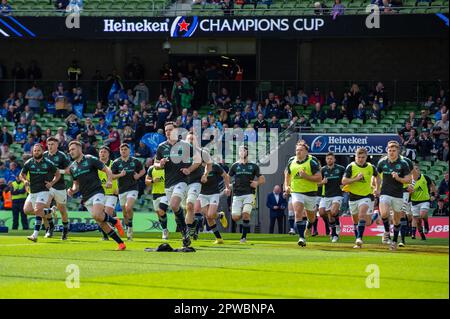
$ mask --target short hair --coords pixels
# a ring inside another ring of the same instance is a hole
[[[167,122],[166,122],[164,126],[164,128],[165,128],[170,125],[174,126],[174,128],[177,128],[177,126],[175,122],[171,121]]]
[[[44,149],[44,148],[42,144],[41,143],[37,143],[33,145],[33,148],[37,146],[38,147],[40,147],[43,151]]]
[[[331,156],[335,157],[334,153],[333,152],[329,152],[325,155],[327,156]]]
[[[48,137],[46,141],[48,142],[46,143],[50,142],[54,142],[59,143],[59,141],[56,137],[52,136],[51,136],[49,137]]]
[[[358,147],[356,151],[356,155],[367,155],[368,153],[367,149],[363,147]]]
[[[400,145],[397,141],[393,140],[389,141],[387,145],[389,149],[389,147],[395,147],[397,147],[395,148],[400,149]]]
[[[78,140],[74,140],[70,142],[68,146],[70,148],[71,145],[75,145],[80,147],[81,149],[82,147],[82,146],[81,142],[77,141]]]
[[[105,150],[109,152],[107,153],[111,153],[110,148],[108,146],[104,145],[100,148],[100,152],[101,150]]]
[[[129,147],[128,143],[122,143],[120,146],[120,148],[126,148],[130,149],[130,145]]]
[[[296,146],[302,146],[308,151],[309,151],[309,147],[305,140],[299,140],[296,144]]]

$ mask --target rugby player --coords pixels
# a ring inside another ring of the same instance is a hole
[[[118,181],[113,179],[111,189],[106,187],[107,180],[108,182],[107,174],[101,170],[98,170],[98,174],[104,190],[105,194],[105,201],[104,210],[107,215],[114,217],[116,217],[115,208],[117,204],[118,198]],[[108,146],[105,145],[100,148],[99,153],[99,160],[107,167],[111,169],[112,163],[110,156],[111,152]],[[103,240],[109,240],[108,235],[101,229],[103,236]]]
[[[164,168],[165,180],[165,192],[168,203],[161,202],[160,206],[163,210],[167,211],[168,204],[174,213],[177,225],[182,234],[183,247],[188,247],[191,242],[187,229],[183,210],[181,204],[186,195],[188,176],[201,165],[201,156],[196,151],[194,154],[194,148],[188,143],[179,139],[177,127],[172,121],[165,123],[165,132],[167,140],[159,145],[156,152],[154,167],[158,169]],[[192,159],[190,154],[193,154]]]
[[[50,190],[50,194],[48,203],[49,207],[54,198],[57,207],[60,212],[63,226],[63,230],[61,240],[67,240],[68,229],[69,223],[68,224],[67,203],[67,197],[66,186],[63,175],[57,182]],[[52,136],[47,139],[47,145],[48,151],[44,152],[44,157],[51,161],[59,170],[61,174],[65,173],[70,164],[70,160],[67,158],[66,154],[58,150],[59,140]],[[49,229],[45,236],[46,237],[53,237],[54,224],[50,213],[46,216],[50,216],[49,223]],[[46,210],[50,210],[48,207]]]
[[[308,154],[309,148],[307,144],[303,141],[299,141],[296,145],[296,156],[290,158],[285,171],[285,178],[284,185],[285,193],[292,196],[292,202],[295,213],[295,220],[299,237],[298,245],[303,247],[306,246],[305,233],[306,225],[307,221],[312,224],[316,218],[314,210],[317,198],[318,184],[322,179],[320,171],[320,163],[312,156]]]
[[[25,187],[29,187],[30,192],[24,204],[24,210],[25,214],[35,214],[35,223],[33,235],[27,237],[29,241],[37,242],[39,233],[44,215],[44,209],[48,204],[50,193],[50,189],[54,187],[61,177],[60,171],[57,168],[52,162],[44,157],[43,152],[44,152],[42,144],[37,143],[33,147],[32,153],[33,157],[28,160],[24,165],[20,174],[20,179],[24,182]]]
[[[73,186],[66,191],[70,197],[79,191],[84,199],[84,205],[104,232],[118,244],[118,250],[126,250],[126,245],[117,234],[114,229],[111,228],[110,224],[116,228],[121,236],[125,236],[120,219],[117,219],[105,213],[104,209],[105,199],[105,193],[97,171],[102,170],[107,176],[106,188],[112,188],[112,174],[110,169],[103,163],[95,157],[82,154],[82,144],[78,141],[71,141],[69,144],[69,153],[73,160],[74,160],[69,167],[69,171],[73,178]]]
[[[336,229],[336,224],[339,224],[339,218],[338,216],[343,199],[342,188],[341,190],[342,181],[345,171],[344,167],[335,163],[336,159],[333,153],[329,152],[326,156],[326,166],[322,167],[321,172],[323,178],[321,182],[325,191],[324,197],[322,197],[319,207],[319,214],[324,217],[328,217],[329,224],[331,229],[331,239],[333,243],[337,242],[339,238]]]
[[[355,156],[355,160],[346,167],[342,181],[342,185],[344,185],[344,190],[349,193],[349,204],[354,226],[354,230],[356,239],[354,248],[362,248],[363,242],[363,236],[366,225],[369,226],[372,222],[371,216],[373,209],[373,205],[374,195],[380,182],[380,178],[375,167],[371,164],[367,162],[367,150],[361,147],[356,150]]]
[[[422,240],[426,240],[427,229],[422,228],[422,219],[427,226],[428,224],[428,212],[430,208],[430,201],[435,196],[436,192],[436,187],[433,181],[427,176],[421,173],[419,164],[414,164],[412,173],[412,177],[415,182],[408,187],[408,191],[411,193],[412,209],[413,218],[414,218],[411,237],[415,239],[416,230],[418,229]]]
[[[216,238],[214,244],[223,244],[224,242],[217,227],[216,220],[219,216],[217,213],[221,192],[219,186],[222,177],[225,185],[224,194],[229,197],[231,193],[230,188],[230,180],[229,176],[220,165],[213,163],[210,171],[205,165],[204,173],[201,178],[201,187],[200,194],[198,197],[203,215],[206,216],[207,222],[211,230],[214,234]]]
[[[133,209],[135,202],[138,198],[139,192],[139,179],[146,173],[141,162],[137,158],[130,156],[130,146],[126,143],[122,143],[120,146],[120,157],[115,160],[112,164],[111,169],[113,175],[112,178],[118,180],[119,196],[119,200],[122,210],[125,224],[127,228],[127,238],[129,241],[133,240]]]
[[[388,155],[380,159],[377,166],[378,173],[382,174],[381,193],[380,190],[380,184],[378,184],[377,193],[380,192],[380,201],[379,206],[381,215],[385,229],[384,237],[386,238],[389,234],[389,216],[392,209],[393,213],[392,219],[394,226],[394,234],[390,249],[396,251],[402,216],[403,198],[403,185],[411,183],[411,171],[407,162],[399,157],[400,149],[400,144],[396,141],[390,141],[387,146],[388,150]],[[403,217],[403,222],[405,221]]]
[[[412,217],[411,202],[410,194],[408,188],[410,184],[403,184],[403,202],[401,218],[401,225],[400,230],[401,238],[401,242],[399,242],[399,246],[404,246],[405,242],[405,237],[411,233],[412,229],[413,215]],[[414,163],[407,157],[400,155],[399,156],[401,159],[407,162],[410,170],[412,172],[414,168]],[[412,180],[412,184],[415,182]]]
[[[154,209],[158,216],[159,221],[162,229],[162,240],[169,240],[169,232],[167,226],[167,217],[166,210],[163,209],[165,207],[167,210],[167,200],[164,187],[165,179],[164,169],[159,169],[152,165],[148,170],[145,182],[147,186],[151,186],[152,188],[153,205]],[[163,208],[161,208],[160,202],[165,203]]]
[[[255,203],[255,192],[257,187],[265,183],[265,179],[263,175],[260,174],[260,169],[258,165],[248,161],[248,147],[244,145],[239,147],[239,160],[232,165],[228,173],[230,177],[234,177],[233,184],[232,213],[232,219],[237,223],[242,217],[242,235],[239,243],[247,243],[247,234],[250,228],[250,223],[251,213]]]

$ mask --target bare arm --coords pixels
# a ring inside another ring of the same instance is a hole
[[[107,177],[106,188],[109,188],[112,186],[113,175],[111,169],[109,167],[105,166],[104,166],[102,170],[105,174],[106,172]],[[108,186],[109,184],[109,187]]]

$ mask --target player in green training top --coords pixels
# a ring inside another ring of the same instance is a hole
[[[169,240],[169,232],[167,226],[167,208],[168,210],[167,202],[167,198],[165,194],[165,189],[164,185],[165,181],[165,176],[164,169],[160,168],[159,169],[152,165],[148,170],[145,182],[147,186],[152,186],[153,207],[158,216],[159,221],[162,228],[162,240]]]
[[[124,243],[110,225],[116,227],[122,237],[124,233],[120,219],[113,218],[104,212],[105,194],[101,181],[98,175],[98,170],[101,170],[107,174],[107,181],[105,187],[112,188],[112,174],[110,169],[103,163],[95,157],[88,155],[84,155],[82,151],[82,144],[78,141],[71,141],[69,144],[69,153],[73,160],[74,160],[69,167],[69,171],[73,178],[73,186],[67,190],[68,194],[71,198],[75,193],[80,192],[83,198],[85,206],[97,223],[108,236],[118,243],[118,251],[127,249]]]
[[[128,240],[132,240],[133,234],[132,225],[133,215],[133,207],[135,202],[138,198],[139,192],[139,188],[138,184],[141,177],[145,175],[145,170],[141,162],[136,158],[130,156],[130,146],[126,143],[122,143],[120,146],[120,154],[121,156],[112,163],[111,170],[113,175],[113,179],[118,179],[119,195],[119,200],[123,213],[125,225],[127,226],[127,236]]]
[[[296,156],[289,159],[285,173],[284,187],[286,194],[292,196],[292,202],[295,213],[295,220],[299,236],[298,245],[303,247],[306,246],[305,233],[307,221],[311,224],[315,222],[315,208],[317,199],[318,183],[322,180],[322,176],[320,172],[320,164],[315,157],[309,155],[309,146],[302,140],[297,142],[296,147]]]
[[[436,193],[436,187],[433,181],[427,176],[421,173],[419,164],[414,164],[412,174],[413,179],[413,183],[409,185],[408,190],[411,194],[413,222],[412,233],[411,235],[414,240],[415,238],[417,227],[422,240],[426,240],[427,227],[422,228],[422,220],[427,223],[424,225],[427,226],[428,224],[428,212],[430,208],[430,201],[434,200],[434,197]]]
[[[24,205],[24,212],[27,214],[33,214],[36,216],[34,230],[33,234],[27,238],[35,243],[38,238],[39,232],[44,214],[44,208],[47,207],[50,195],[50,189],[57,183],[61,176],[60,172],[54,164],[43,156],[43,146],[38,143],[33,146],[32,154],[34,156],[25,163],[20,174],[20,178],[24,182],[25,186],[30,188],[30,193],[27,198]]]

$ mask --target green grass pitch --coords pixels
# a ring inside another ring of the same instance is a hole
[[[401,248],[396,252],[390,252],[387,246],[381,245],[380,238],[366,238],[363,250],[352,249],[353,237],[344,238],[337,244],[330,243],[327,237],[308,238],[308,247],[301,248],[296,245],[297,236],[250,234],[248,244],[238,244],[239,234],[224,234],[225,244],[217,246],[212,244],[213,234],[200,234],[200,239],[192,244],[198,251],[194,253],[143,252],[146,247],[156,248],[162,242],[158,233],[137,234],[135,240],[127,244],[127,251],[115,251],[116,243],[100,241],[100,233],[71,234],[68,242],[61,242],[58,238],[44,239],[41,233],[38,243],[31,243],[24,237],[31,232],[17,232],[0,235],[0,298],[195,298],[340,298],[449,298],[449,260],[448,239],[430,239],[425,242],[408,240],[407,247]],[[80,288],[66,288],[66,266],[76,264],[80,270]],[[379,288],[367,288],[366,280],[370,273],[365,270],[371,264],[377,265],[379,270]],[[172,234],[169,242],[174,248],[181,246],[179,234]]]

